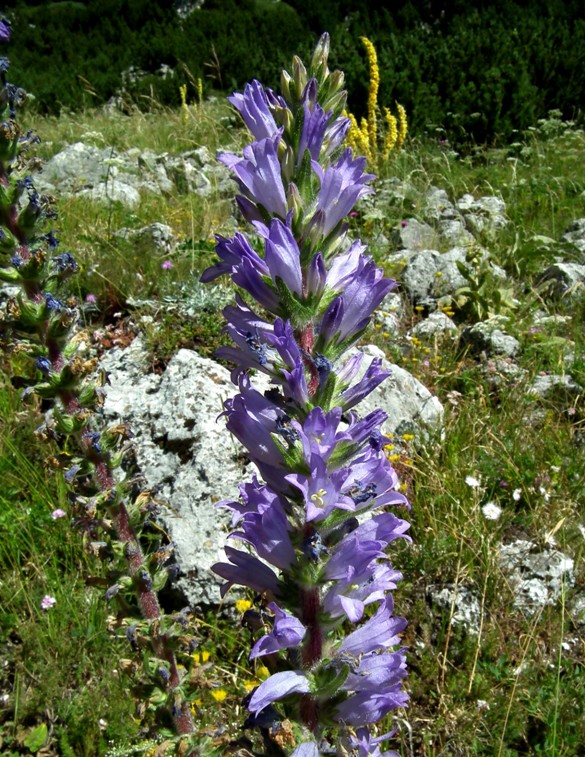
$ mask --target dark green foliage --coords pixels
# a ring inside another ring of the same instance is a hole
[[[559,109],[564,118],[574,118],[583,104],[585,89],[585,21],[581,17],[581,3],[556,0],[498,0],[494,2],[430,2],[398,0],[380,7],[355,0],[308,2],[301,0],[275,3],[270,0],[209,0],[185,19],[179,19],[170,0],[155,2],[143,0],[89,0],[85,2],[50,2],[19,5],[11,14],[19,53],[13,53],[13,78],[34,94],[39,110],[58,114],[63,107],[75,109],[107,100],[122,86],[122,72],[134,66],[147,74],[126,85],[131,98],[141,106],[179,104],[179,85],[189,84],[188,100],[196,98],[193,83],[199,76],[211,87],[226,90],[241,87],[253,77],[275,87],[278,72],[295,52],[303,56],[325,28],[332,36],[332,63],[346,72],[351,110],[359,116],[365,108],[368,78],[367,63],[358,37],[365,34],[376,44],[381,70],[380,103],[392,106],[396,99],[407,109],[413,134],[444,127],[451,141],[484,143],[509,138],[515,130],[523,130],[553,109]],[[158,71],[163,63],[175,69],[175,75],[164,80]]]

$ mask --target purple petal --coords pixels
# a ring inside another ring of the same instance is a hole
[[[257,712],[273,702],[294,693],[308,693],[310,689],[308,680],[305,674],[294,671],[282,671],[274,674],[264,681],[255,691],[252,696],[248,705],[248,709],[252,712]]]
[[[296,241],[290,230],[281,220],[275,218],[270,225],[269,236],[266,242],[266,249],[265,260],[273,281],[275,282],[278,276],[290,291],[300,296],[302,292],[302,275],[299,249]]]
[[[284,611],[274,603],[270,603],[267,608],[275,614],[275,620],[271,632],[260,639],[254,646],[250,655],[251,659],[265,655],[274,653],[280,650],[298,646],[301,642],[305,634],[306,630],[305,626],[296,618],[292,615]]]
[[[260,593],[268,592],[276,596],[279,595],[279,582],[275,573],[263,563],[252,555],[229,547],[225,547],[225,553],[232,564],[224,563],[216,563],[210,569],[228,582],[220,588],[222,598],[233,585],[240,585],[247,586]]]
[[[278,128],[269,107],[267,95],[262,85],[256,79],[245,86],[244,93],[235,92],[232,96],[227,98],[239,112],[246,125],[256,140],[272,137]]]

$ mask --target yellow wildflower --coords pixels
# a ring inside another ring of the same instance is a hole
[[[236,610],[240,613],[244,613],[252,607],[252,601],[245,599],[238,599],[235,603]]]
[[[203,86],[201,77],[198,77],[196,82],[197,86],[197,91],[198,103],[201,104],[203,99]]]
[[[380,77],[376,51],[374,46],[370,40],[364,36],[359,39],[365,47],[368,60],[370,78],[369,82],[367,111],[368,115],[367,122],[367,126],[370,148],[375,152],[377,139],[377,117],[376,115]]]
[[[215,701],[219,703],[223,702],[226,698],[227,696],[227,692],[223,689],[219,688],[221,689],[212,689],[211,691],[211,695]]]
[[[388,108],[384,108],[386,125],[387,129],[384,141],[383,152],[383,158],[387,159],[390,153],[395,147],[397,145],[398,135],[398,125],[396,117],[392,115]]]
[[[180,85],[179,89],[181,100],[182,115],[183,121],[187,121],[189,117],[189,111],[186,98],[187,92],[187,84],[182,84],[184,85]]]
[[[403,106],[396,102],[396,107],[398,114],[398,134],[396,146],[397,149],[401,147],[405,140],[407,134],[408,128],[407,117],[406,112]]]

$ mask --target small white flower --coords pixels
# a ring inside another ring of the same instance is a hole
[[[545,502],[549,502],[550,498],[550,494],[542,486],[538,488],[541,495],[542,495],[545,501]]]
[[[519,488],[514,490],[512,496],[513,500],[517,502],[518,501],[521,499],[521,488],[520,490]]]
[[[473,488],[477,488],[481,485],[481,481],[477,478],[472,476],[467,476],[465,479],[465,483],[469,486]]]
[[[481,509],[485,518],[489,520],[498,520],[502,512],[502,510],[495,502],[491,501],[483,505]]]
[[[490,706],[488,702],[486,700],[478,699],[476,702],[477,711],[490,710]]]

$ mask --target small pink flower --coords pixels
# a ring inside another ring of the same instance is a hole
[[[56,520],[62,518],[66,516],[66,512],[62,509],[58,508],[53,511],[52,510],[51,516],[53,520]]]
[[[43,610],[47,610],[52,608],[56,604],[56,600],[53,596],[49,595],[45,595],[41,601],[40,605]]]
[[[161,264],[161,268],[164,270],[169,270],[173,268],[174,266],[173,262],[170,260],[166,260]]]
[[[97,296],[94,294],[90,293],[88,294],[87,294],[85,298],[85,302],[89,304],[93,304],[97,303]]]
[[[402,228],[403,228],[407,227],[408,223],[406,220],[402,220],[400,224]]]

